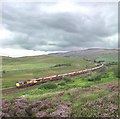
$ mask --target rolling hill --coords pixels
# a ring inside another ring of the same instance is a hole
[[[113,117],[118,118],[118,102],[120,102],[118,98],[118,81],[119,75],[118,70],[118,51],[114,49],[86,49],[88,50],[65,52],[67,53],[58,53],[46,55],[38,56],[31,56],[16,58],[6,57],[2,57],[3,61],[3,68],[2,91],[7,90],[8,93],[3,93],[2,97],[3,109],[2,108],[3,113],[3,117],[28,117],[107,117]],[[32,87],[28,87],[25,89],[16,89],[15,84],[18,81],[41,77],[50,76],[58,74],[70,72],[88,68],[96,65],[96,61],[102,61],[106,62],[104,68],[98,71],[92,72],[85,74],[73,77],[66,77],[60,80],[45,83]],[[8,92],[13,89],[14,89],[15,93]],[[112,63],[116,61],[117,63]]]

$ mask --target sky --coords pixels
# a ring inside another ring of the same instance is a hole
[[[2,55],[16,57],[21,56],[38,55],[61,51],[60,52],[75,50],[78,50],[86,48],[92,48],[96,47],[103,48],[118,48],[118,6],[117,2],[81,2],[78,0],[52,0],[52,2],[45,0],[46,1],[36,2],[2,2],[2,23],[0,26],[0,54]]]

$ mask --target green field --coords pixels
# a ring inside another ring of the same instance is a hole
[[[58,91],[62,91],[70,89],[78,88],[79,87],[84,88],[85,86],[85,88],[97,85],[102,84],[113,82],[117,82],[118,80],[116,72],[117,70],[117,66],[108,66],[110,67],[105,67],[104,71],[100,72],[93,72],[85,74],[79,76],[73,77],[69,79],[69,77],[68,78],[69,80],[67,82],[67,79],[63,79],[56,81],[54,81],[42,84],[39,86],[38,84],[37,88],[27,91],[21,92],[15,94],[5,95],[5,98],[9,98],[10,99],[25,95],[27,95],[31,99],[44,97],[44,95],[46,95],[50,93],[50,94],[52,93],[53,94]],[[53,89],[47,88],[49,89],[39,88],[40,87],[41,87],[47,84],[56,84],[57,86],[57,87]],[[89,81],[89,79],[95,79],[95,78],[98,74],[100,77],[100,81],[98,78],[98,81]],[[104,73],[105,70],[108,73]],[[112,71],[113,70],[115,71]]]
[[[52,64],[48,63],[36,63],[32,64],[21,64],[17,65],[19,64],[14,65],[16,64],[6,65],[3,66],[3,70],[8,71],[20,71],[27,70],[38,69],[42,68],[40,69],[45,68],[47,68],[54,65],[54,62],[53,64],[51,63]]]
[[[113,62],[118,62],[118,54],[116,53],[110,53],[106,54],[103,54],[98,56],[96,60],[96,61],[100,61]]]
[[[54,113],[54,116],[58,116],[58,110],[63,110],[62,115],[63,116],[68,115],[66,116],[73,117],[88,117],[86,116],[92,117],[96,117],[101,116],[102,118],[106,114],[110,117],[117,117],[118,113],[118,101],[119,101],[117,96],[118,94],[118,79],[115,72],[112,71],[116,69],[116,66],[108,66],[110,67],[106,67],[104,71],[101,72],[95,72],[79,76],[71,78],[59,80],[59,81],[48,82],[40,85],[33,89],[22,92],[11,94],[3,95],[3,98],[7,99],[7,104],[10,105],[12,104],[13,106],[9,108],[15,113],[10,113],[12,112],[8,111],[8,114],[15,115],[16,113],[18,117],[22,115],[23,117],[31,115],[32,117],[36,116],[37,113],[41,113],[45,112],[45,117],[48,116],[48,117]],[[87,75],[88,76],[92,78],[90,79],[94,79],[94,75],[101,73],[101,77],[100,80],[96,81],[88,81]],[[29,113],[27,112],[21,112],[21,108],[23,109],[27,107],[29,109]],[[41,102],[43,107],[38,107],[38,104],[41,105]],[[38,111],[37,112],[33,112],[34,108]],[[104,73],[105,70],[107,73]],[[112,109],[111,107],[110,105],[112,105]],[[61,105],[61,107],[58,106]],[[17,103],[18,105],[15,104]],[[16,110],[17,107],[17,112]]]
[[[7,115],[22,116],[24,117],[29,116],[33,117],[39,114],[45,116],[60,116],[59,114],[62,110],[61,116],[65,117],[65,116],[70,117],[99,117],[97,116],[103,117],[107,116],[108,117],[118,117],[118,103],[120,100],[118,100],[118,80],[119,76],[118,69],[118,64],[109,64],[113,62],[118,62],[117,58],[116,51],[111,53],[107,51],[106,54],[102,52],[100,56],[95,56],[94,59],[84,57],[85,53],[82,57],[66,57],[59,55],[55,55],[28,57],[17,58],[3,57],[3,80],[2,85],[3,89],[7,89],[15,87],[15,82],[19,81],[24,80],[41,77],[50,76],[57,74],[68,73],[66,72],[76,71],[88,68],[93,67],[97,64],[93,60],[100,61],[104,60],[105,66],[101,70],[92,72],[85,74],[73,77],[66,77],[60,80],[44,83],[41,84],[32,89],[19,92],[11,94],[3,94],[3,98],[7,100],[6,105],[11,105]],[[30,112],[20,110],[24,108]],[[4,113],[7,108],[5,106]]]
[[[95,66],[93,62],[86,61],[82,59],[74,58],[67,58],[55,56],[38,56],[37,58],[35,57],[13,58],[14,59],[8,58],[3,58],[3,82],[2,87],[4,88],[2,89],[7,88],[15,87],[15,83],[18,81],[32,79],[32,78],[36,78],[50,76],[57,74],[68,73],[66,72],[77,71],[83,69]],[[58,64],[70,64],[70,66],[53,67]]]

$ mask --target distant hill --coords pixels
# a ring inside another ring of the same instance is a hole
[[[104,49],[96,48],[92,48],[90,49],[81,50],[75,51],[71,51],[64,53],[56,53],[50,54],[48,55],[56,56],[71,57],[86,58],[91,60],[95,60],[97,58],[102,57],[106,57],[113,58],[111,57],[118,59],[118,50],[116,49]]]
[[[28,61],[39,62],[39,61],[42,57],[43,60],[43,58],[47,60],[48,59],[52,56],[56,57],[56,56],[68,58],[77,58],[91,60],[103,60],[107,61],[105,60],[112,61],[118,61],[118,51],[120,50],[116,49],[107,49],[95,48],[91,48],[89,49],[79,50],[73,51],[63,52],[57,53],[53,53],[46,55],[30,56],[18,57],[14,58],[6,56],[2,56],[2,60],[5,61],[2,63],[6,63],[8,62],[7,60],[11,61],[11,60],[16,62],[16,61],[20,62],[18,61],[24,61],[25,64],[25,62],[27,63]],[[49,62],[51,62],[50,59]]]

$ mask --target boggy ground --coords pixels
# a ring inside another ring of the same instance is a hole
[[[18,98],[9,100],[7,99],[3,99],[2,102],[2,108],[1,106],[2,113],[2,117],[48,117],[112,117],[117,118],[118,116],[118,85],[117,81],[116,83],[111,82],[111,83],[102,84],[95,86],[83,88],[75,88],[64,91],[62,91],[58,93],[53,95],[53,94],[43,98],[36,101],[30,101],[28,97],[27,96],[23,96]]]

